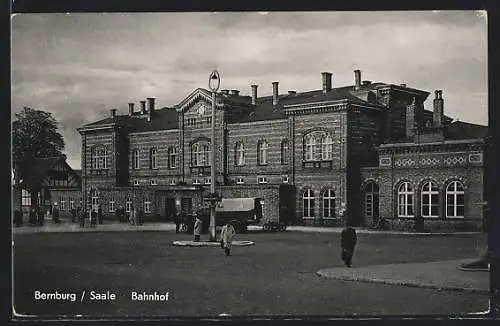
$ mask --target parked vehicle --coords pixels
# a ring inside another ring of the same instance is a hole
[[[271,221],[267,221],[267,222],[263,224],[263,230],[269,232],[275,232],[277,231],[282,232],[286,231],[286,226],[285,224],[281,222]]]
[[[216,226],[221,226],[229,222],[233,225],[236,231],[242,233],[246,232],[248,225],[258,225],[262,217],[262,213],[261,198],[253,197],[247,197],[245,198],[222,198],[221,202],[216,207]],[[203,222],[203,225],[209,225],[210,221],[210,207],[204,207],[198,211],[198,213]]]

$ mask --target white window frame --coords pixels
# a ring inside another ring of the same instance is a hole
[[[327,189],[323,192],[322,199],[323,209],[322,211],[323,219],[334,219],[336,218],[335,207],[336,195],[333,189]],[[325,216],[325,210],[328,210],[328,216]]]
[[[425,218],[439,218],[439,189],[437,183],[433,181],[429,180],[424,183],[421,188],[421,216]],[[433,206],[437,208],[437,213],[432,216],[432,208]],[[427,197],[428,203],[424,205],[424,198]],[[436,201],[434,204],[432,201],[435,197]]]
[[[69,209],[71,210],[75,209],[75,202],[73,197],[71,197],[69,201]]]
[[[210,152],[211,152],[209,143],[205,141],[201,141],[194,143],[191,148],[192,150],[192,165],[200,167],[201,166],[210,166]]]
[[[177,149],[175,146],[171,146],[168,150],[168,167],[171,169],[175,169],[177,166],[177,156],[178,154]]]
[[[258,159],[258,165],[267,165],[268,163],[268,154],[269,146],[267,142],[268,141],[263,140],[261,142],[260,140],[257,147]]]
[[[150,212],[151,214],[151,203],[152,203],[149,197],[146,197],[144,203],[144,212],[149,214]]]
[[[196,179],[193,179],[193,184],[197,185],[201,184],[200,180],[198,178],[194,178]]]
[[[447,185],[445,194],[446,198],[446,215],[445,215],[447,219],[463,219],[465,214],[465,188],[463,183],[456,180],[451,182]],[[458,207],[462,205],[463,209],[464,215],[457,215]],[[453,207],[453,215],[448,215],[448,209],[449,205]],[[450,203],[448,197],[449,195],[453,196],[453,203]],[[463,200],[461,204],[457,202],[460,195]],[[457,190],[459,185],[462,190]],[[449,188],[452,187],[453,189]]]
[[[133,160],[133,169],[136,170],[140,169],[140,154],[139,149],[134,149],[133,152],[132,156]]]
[[[317,141],[313,134],[309,134],[304,137],[304,160],[307,161],[315,161],[316,157],[316,153]]]
[[[244,145],[242,142],[238,142],[236,145],[235,152],[236,160],[236,164],[237,166],[241,166],[245,165],[245,152]]]
[[[239,176],[236,180],[236,184],[244,184],[244,178],[240,177]]]
[[[287,176],[283,176],[282,178],[282,182],[286,184],[290,183],[289,182],[289,177]]]
[[[171,179],[169,184],[172,185],[176,185],[176,181],[173,179]]]
[[[412,187],[409,182],[402,182],[398,187],[398,198],[397,202],[398,206],[398,217],[414,217],[414,192]],[[409,212],[411,207],[411,213]]]
[[[288,139],[284,139],[281,143],[281,163],[282,165],[286,165],[288,164],[289,148],[289,143]]]
[[[125,205],[125,209],[126,213],[131,213],[132,209],[132,199],[131,197],[127,197],[126,200]]]
[[[153,180],[150,180],[150,184],[153,185],[157,185],[157,181],[155,179],[151,179]]]
[[[379,191],[378,184],[372,181],[371,181],[366,185],[365,196],[365,217],[368,218],[373,218],[375,215],[375,195],[379,197]]]
[[[114,213],[115,211],[115,198],[113,197],[111,197],[109,201],[109,211],[110,213]]]
[[[109,169],[108,153],[109,155],[108,150],[106,146],[104,145],[98,145],[92,149],[92,169],[96,170],[101,169]]]
[[[157,160],[157,149],[155,148],[151,148],[150,151],[150,163],[151,169],[158,169]]]
[[[267,184],[268,182],[267,177],[263,176],[259,176],[258,179],[258,184]]]
[[[139,180],[134,180],[134,186],[136,186],[140,185],[140,184]]]
[[[315,195],[313,190],[311,189],[306,189],[303,194],[303,199],[302,197],[303,203],[303,219],[312,219],[314,218],[315,208]]]
[[[31,206],[31,194],[28,190],[24,189],[23,188],[21,192],[22,194],[22,206],[27,206],[25,207]]]
[[[330,134],[326,134],[322,139],[322,144],[321,156],[323,161],[330,160],[332,160],[333,154],[333,139]]]
[[[60,199],[60,208],[61,212],[62,210],[66,210],[66,198],[63,196],[61,196]]]
[[[211,180],[212,179],[209,178],[205,179],[204,183],[207,185],[210,185],[211,184]]]

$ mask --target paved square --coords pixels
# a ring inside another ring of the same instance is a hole
[[[114,316],[215,316],[226,313],[234,316],[323,315],[418,314],[454,314],[487,310],[488,302],[487,294],[346,281],[324,278],[316,274],[320,269],[343,268],[340,258],[338,234],[289,232],[281,233],[250,233],[238,236],[238,240],[252,240],[256,245],[233,248],[232,256],[226,257],[218,247],[178,247],[171,244],[176,240],[190,240],[191,236],[169,232],[91,232],[85,233],[14,234],[15,251],[14,270],[15,308],[17,313],[45,316],[53,315]],[[356,269],[390,264],[469,259],[478,256],[482,235],[460,235],[441,237],[360,234],[353,264]],[[34,291],[42,293],[76,293],[77,300],[35,300]],[[144,301],[132,300],[133,291],[137,299],[138,294],[168,295],[168,301]],[[91,300],[91,290],[97,296],[105,300]],[[115,300],[109,299],[112,293],[116,296]]]

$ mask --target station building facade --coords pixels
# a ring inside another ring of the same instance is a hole
[[[280,93],[278,81],[272,83],[273,96],[258,97],[258,85],[251,85],[250,95],[240,95],[240,90],[222,90],[216,94],[215,139],[216,190],[224,197],[262,197],[264,219],[280,220],[292,224],[342,226],[347,220],[355,226],[367,225],[381,217],[390,220],[393,228],[404,228],[416,215],[423,216],[431,228],[456,227],[459,220],[470,228],[480,227],[483,213],[479,204],[483,199],[483,144],[487,127],[456,121],[444,114],[444,101],[441,90],[436,91],[432,111],[424,110],[424,103],[431,93],[406,86],[361,80],[361,71],[355,70],[354,85],[333,88],[332,73],[322,72],[318,90]],[[174,107],[155,108],[155,97],[142,100],[138,111],[133,103],[128,103],[128,114],[119,114],[113,108],[107,118],[87,124],[78,129],[82,138],[82,193],[84,203],[94,209],[101,207],[111,217],[119,206],[130,212],[135,206],[143,210],[147,220],[170,220],[177,211],[192,212],[204,205],[203,198],[210,192],[211,142],[211,91],[198,87]]]

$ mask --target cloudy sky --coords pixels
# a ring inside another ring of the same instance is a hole
[[[76,128],[84,124],[107,116],[111,107],[126,114],[128,102],[137,102],[148,97],[156,97],[159,108],[177,104],[196,87],[207,87],[208,76],[214,67],[221,73],[222,89],[240,89],[243,95],[250,94],[250,84],[259,84],[259,95],[271,95],[273,81],[280,81],[280,92],[321,89],[321,71],[333,72],[333,86],[353,85],[354,79],[353,69],[362,69],[362,79],[396,84],[405,83],[409,86],[430,91],[442,88],[445,101],[445,113],[462,121],[487,125],[487,20],[484,13],[472,11],[430,12],[319,12],[299,13],[295,12],[201,13],[123,13],[17,14],[12,19],[12,114],[27,106],[50,111],[60,123],[60,129],[65,139],[68,162],[73,168],[80,168],[80,154],[81,140]],[[425,104],[429,110],[432,106],[432,94]]]

